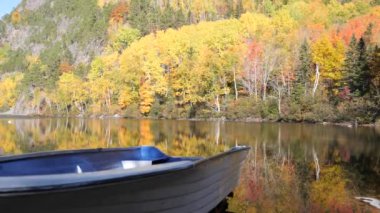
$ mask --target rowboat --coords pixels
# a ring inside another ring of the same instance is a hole
[[[214,208],[231,193],[238,183],[241,166],[248,153],[249,147],[234,147],[228,151],[209,158],[191,157],[172,157],[165,154],[155,147],[142,147],[64,151],[59,151],[0,157],[0,212],[40,212],[99,213],[124,212],[208,212]]]

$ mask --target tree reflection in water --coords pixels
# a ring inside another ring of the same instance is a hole
[[[229,210],[233,212],[358,212],[366,211],[375,213],[376,209],[355,200],[354,196],[368,196],[380,199],[380,129],[363,127],[352,129],[344,127],[303,124],[249,123],[225,122],[220,121],[214,122],[174,121],[108,119],[101,120],[88,119],[5,119],[0,121],[0,154],[16,154],[40,151],[109,147],[124,147],[144,145],[154,145],[170,155],[181,156],[200,156],[207,157],[224,151],[237,144],[244,144],[252,147],[249,157],[244,165],[241,178],[241,183],[235,191],[235,197],[229,200]],[[320,168],[319,179],[317,180],[318,164]]]

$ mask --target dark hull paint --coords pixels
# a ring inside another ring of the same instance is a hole
[[[231,192],[238,183],[241,165],[247,155],[248,149],[244,148],[232,152],[228,152],[196,163],[193,167],[185,169],[138,179],[128,180],[121,180],[111,183],[104,183],[83,187],[50,191],[34,192],[0,195],[0,206],[1,212],[40,212],[59,213],[63,212],[76,213],[99,213],[122,212],[184,212],[208,212],[214,208]]]

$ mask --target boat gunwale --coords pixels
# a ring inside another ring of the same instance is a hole
[[[58,155],[59,156],[67,156],[79,154],[96,154],[104,152],[108,153],[111,152],[120,152],[133,150],[137,150],[143,148],[151,148],[155,149],[161,153],[164,157],[171,157],[164,153],[159,149],[153,146],[133,146],[135,147],[119,148],[103,148],[85,149],[67,150],[47,151],[28,153],[24,154],[12,155],[0,156],[0,163],[17,161],[22,160],[32,159],[45,158],[53,157]]]
[[[160,175],[173,173],[189,169],[194,168],[201,165],[213,160],[224,157],[230,154],[250,150],[250,146],[241,146],[237,147],[234,147],[227,151],[207,158],[200,159],[189,164],[179,167],[175,167],[165,170],[161,170],[154,172],[150,172],[148,171],[144,173],[119,177],[110,179],[96,180],[86,182],[86,181],[81,182],[55,186],[47,187],[48,186],[40,187],[29,187],[17,189],[11,189],[11,188],[4,190],[0,189],[0,198],[3,198],[36,194],[57,192],[76,190],[82,190],[82,189],[98,187],[111,184],[117,184],[124,181],[131,181],[138,180],[144,178],[148,178],[155,177]],[[106,151],[121,151],[140,147],[131,147],[129,148],[91,149],[79,150],[59,151],[58,152],[67,154],[74,153],[82,153],[83,150],[86,153],[99,152],[99,150]],[[53,151],[51,152],[41,152],[46,156],[50,156],[54,155],[58,151]],[[42,153],[36,153],[26,154],[33,158],[38,157],[37,155]],[[23,158],[17,158],[20,159],[25,159],[29,157],[25,157]],[[80,175],[75,173],[69,175]],[[165,154],[168,157],[172,157]]]

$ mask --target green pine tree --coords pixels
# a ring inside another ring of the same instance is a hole
[[[371,73],[370,73],[368,49],[365,40],[361,37],[357,43],[356,38],[352,37],[348,50],[346,53],[346,57],[345,61],[344,72],[346,77],[345,79],[349,87],[351,92],[357,96],[363,96],[370,91]]]
[[[376,46],[373,51],[371,55],[370,62],[370,73],[372,81],[371,82],[371,94],[377,96],[379,100],[380,98],[380,47]]]
[[[226,13],[226,18],[230,18],[234,15],[233,0],[225,0],[227,8],[225,9],[227,10]]]
[[[360,71],[356,70],[358,69],[358,57],[357,40],[354,34],[351,38],[346,54],[344,66],[343,71],[344,77],[343,82],[343,86],[349,86],[351,92],[355,92],[356,88],[354,84],[353,77]]]
[[[244,9],[242,0],[238,0],[234,13],[235,13],[234,16],[235,14],[235,18],[240,18],[240,16],[244,13]]]
[[[178,28],[184,25],[189,24],[186,19],[186,17],[183,10],[181,9],[180,9],[176,11],[175,16],[175,28]]]
[[[176,25],[175,26],[175,21],[176,21],[174,16],[175,14],[175,10],[174,12],[173,8],[168,5],[167,5],[161,13],[160,18],[160,29],[174,28]]]
[[[148,34],[151,32],[152,22],[151,22],[153,18],[151,12],[152,8],[150,4],[150,0],[131,0],[129,13],[129,17],[128,18],[130,23],[132,27],[138,29],[144,35]]]
[[[367,27],[367,28],[363,35],[363,38],[366,44],[370,44],[371,42],[373,27],[374,27],[373,23],[370,23]]]
[[[306,38],[300,47],[299,52],[298,64],[296,70],[296,72],[295,87],[293,91],[293,96],[295,101],[299,101],[300,97],[305,94],[307,93],[309,86],[309,79],[310,79],[313,68],[313,64],[311,58],[311,52],[309,44]]]
[[[366,94],[370,91],[370,87],[371,79],[369,64],[369,56],[367,53],[367,47],[366,43],[363,38],[361,38],[358,43],[358,51],[359,55],[358,56],[358,65],[359,71],[356,85],[357,85],[361,96],[365,95]]]

